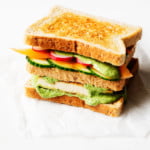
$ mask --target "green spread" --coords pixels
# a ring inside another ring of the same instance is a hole
[[[41,97],[46,98],[51,98],[59,96],[61,96],[65,95],[65,92],[61,91],[57,89],[48,89],[38,86],[36,88],[37,93],[38,92]]]
[[[55,84],[58,80],[59,82],[59,80],[53,78],[47,77],[43,77],[44,80],[47,80],[45,81],[51,84]]]
[[[70,96],[78,97],[79,98],[85,101],[86,104],[93,106],[95,106],[99,104],[103,104],[112,103],[119,99],[120,98],[124,96],[124,91],[116,92],[114,92],[108,89],[98,87],[92,86],[94,85],[89,85],[85,84],[83,87],[88,90],[88,95],[85,95],[77,93],[71,93],[61,90],[53,88],[47,87],[47,86],[43,84],[38,82],[40,78],[41,79],[45,81],[49,84],[55,84],[55,83],[60,81],[58,80],[53,78],[47,77],[43,77],[33,76],[32,80],[32,84],[36,90],[39,95],[44,98],[51,98],[65,95]]]

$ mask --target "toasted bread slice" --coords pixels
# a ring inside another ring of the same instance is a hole
[[[62,70],[55,68],[42,68],[34,66],[28,63],[26,67],[28,72],[34,75],[42,76],[46,76],[58,79],[58,80],[67,81],[76,82],[84,84],[91,84],[98,87],[101,87],[110,89],[114,91],[118,91],[122,90],[125,85],[126,81],[127,80],[123,79],[118,81],[111,81],[102,79],[96,76],[90,75],[85,74],[80,72],[75,72]],[[133,75],[138,68],[138,61],[137,59],[133,59],[129,62],[131,63],[127,66],[130,68],[130,71]],[[133,64],[131,68],[130,65],[130,64]]]
[[[75,72],[71,71],[61,70],[57,68],[43,68],[37,67],[28,63],[26,67],[28,72],[34,75],[42,76],[46,76],[58,79],[58,80],[67,81],[78,82],[84,84],[91,84],[95,86],[106,88],[108,88],[115,91],[121,91],[125,84],[125,80],[113,81],[106,80],[102,79],[99,77],[91,75],[89,75],[79,72]]]
[[[125,99],[121,98],[117,101],[111,104],[100,104],[96,106],[90,106],[86,104],[85,103],[84,101],[79,99],[80,98],[75,97],[63,96],[52,98],[43,98],[36,92],[35,88],[31,85],[30,81],[28,81],[25,86],[25,92],[26,96],[27,96],[31,98],[35,98],[41,100],[45,100],[54,102],[59,103],[65,104],[73,106],[81,107],[89,109],[96,112],[103,113],[107,115],[115,117],[120,115],[123,106],[124,100]]]
[[[33,24],[27,29],[25,37],[25,43],[34,46],[39,46],[45,48],[60,50],[68,52],[72,52],[80,54],[89,57],[91,57],[103,62],[107,62],[117,66],[120,66],[125,63],[126,51],[126,47],[129,47],[135,45],[137,41],[141,38],[142,28],[133,26],[112,21],[112,20],[105,19],[101,17],[97,17],[86,14],[72,10],[61,7],[55,6],[51,11],[49,15],[40,20]]]

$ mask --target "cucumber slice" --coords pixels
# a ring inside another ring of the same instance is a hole
[[[112,80],[107,78],[109,77],[107,77],[102,74],[97,70],[92,67],[93,68],[90,68],[91,71],[94,75],[99,77],[105,80]]]
[[[75,55],[76,58],[80,58],[78,59],[80,60],[84,63],[90,64],[94,66],[89,68],[91,69],[91,71],[96,75],[106,80],[116,80],[120,79],[120,76],[118,68],[110,64],[101,62],[98,61],[90,58],[79,55]]]
[[[50,59],[48,59],[48,62],[54,66],[52,67],[55,67],[59,69],[71,71],[75,71],[75,70],[68,67],[62,65],[61,62],[62,61],[57,61]]]
[[[53,64],[53,66],[54,66],[60,69],[72,71],[77,71],[82,72],[88,74],[92,74],[91,70],[87,67],[83,65],[79,64],[75,62],[69,62],[61,61],[57,61],[50,59],[48,59],[49,62]]]
[[[95,75],[105,80],[114,81],[116,81],[120,79],[118,78],[111,78],[99,72],[99,71],[92,67],[91,69],[90,67],[91,72]]]
[[[83,56],[79,55],[75,55],[75,57],[82,61],[83,63],[92,64],[93,64],[93,60],[94,59]]]
[[[93,72],[104,79],[111,80],[119,80],[120,78],[120,74],[118,68],[110,64],[106,63],[102,63],[98,61],[94,61],[93,63],[93,67],[91,69]]]
[[[74,54],[69,52],[57,51],[55,49],[55,52],[54,50],[55,54],[64,56],[68,56],[73,57],[74,55]]]
[[[52,64],[51,64],[46,60],[48,59],[37,59],[31,58],[27,56],[26,57],[27,61],[31,64],[38,67],[45,68],[53,67]]]

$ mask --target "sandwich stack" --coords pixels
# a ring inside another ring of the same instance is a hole
[[[30,26],[25,33],[25,43],[32,47],[28,49],[12,49],[26,56],[27,62],[27,70],[32,76],[25,86],[25,92],[28,97],[60,103],[85,108],[111,116],[119,116],[121,112],[127,96],[126,91],[126,85],[130,78],[132,78],[137,71],[138,67],[138,60],[132,57],[135,51],[136,42],[141,39],[142,29],[138,27],[120,23],[100,17],[93,16],[69,9],[56,6],[51,10],[49,15],[43,18]]]

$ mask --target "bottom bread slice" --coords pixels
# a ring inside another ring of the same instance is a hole
[[[107,115],[115,117],[119,116],[121,112],[123,107],[124,99],[123,97],[121,98],[117,101],[111,104],[100,104],[96,106],[90,106],[86,104],[85,103],[84,101],[76,97],[64,96],[57,97],[53,98],[43,98],[38,94],[33,86],[32,86],[30,81],[28,81],[25,86],[25,92],[26,96],[27,96],[31,98],[35,98],[41,100],[45,100],[54,102],[58,103],[65,104],[73,106],[86,108],[96,112],[102,113]]]

